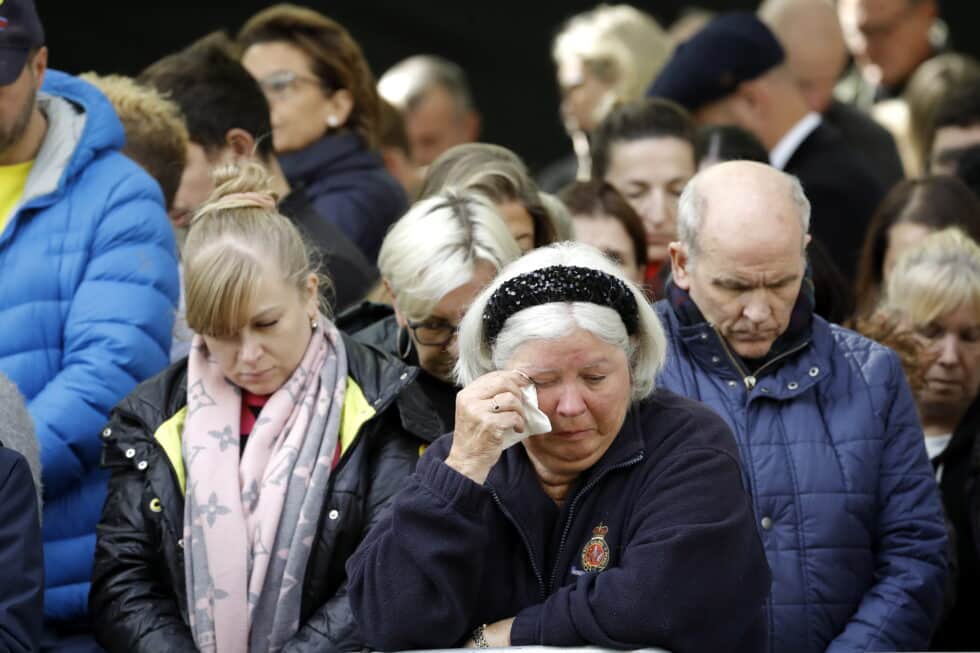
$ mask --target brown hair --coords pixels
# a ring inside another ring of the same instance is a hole
[[[91,71],[80,76],[103,92],[112,104],[123,126],[126,141],[122,152],[144,168],[160,185],[168,209],[172,207],[186,162],[189,137],[186,125],[178,105],[153,88],[139,84],[131,78],[118,75],[100,76]]]
[[[511,151],[501,146],[482,143],[469,143],[455,146],[440,155],[428,168],[418,198],[424,199],[451,187],[478,191],[496,204],[516,202],[522,205],[531,217],[534,225],[534,247],[539,247],[556,242],[556,231],[552,217],[542,202],[535,184],[521,159]]]
[[[271,207],[276,198],[271,189],[269,175],[260,164],[249,163],[241,167],[234,165],[221,166],[214,171],[215,188],[207,202],[192,219],[184,249],[182,262],[187,306],[187,323],[195,333],[216,337],[234,335],[247,323],[256,291],[263,276],[273,269],[300,292],[304,290],[310,274],[317,274],[317,266],[299,231],[290,220]]]
[[[277,4],[256,14],[245,23],[238,35],[238,42],[243,51],[252,45],[275,41],[287,42],[300,50],[309,58],[314,73],[328,91],[347,90],[353,98],[353,106],[347,125],[359,134],[370,149],[377,149],[379,140],[380,104],[375,79],[359,45],[339,23],[311,9],[290,4]]]
[[[580,216],[605,219],[612,218],[620,223],[632,241],[637,266],[642,270],[647,266],[647,254],[644,228],[640,217],[632,207],[612,185],[602,180],[592,180],[587,182],[575,182],[561,192],[559,196],[573,217]]]
[[[878,300],[882,278],[882,269],[888,245],[889,229],[900,222],[918,224],[937,230],[956,225],[975,240],[980,240],[980,201],[962,181],[952,176],[932,176],[922,178],[905,180],[896,185],[884,198],[869,223],[858,265],[858,272],[856,285],[859,315],[868,313],[873,310]]]

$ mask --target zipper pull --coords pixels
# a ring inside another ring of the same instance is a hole
[[[756,386],[757,380],[755,376],[750,375],[743,378],[746,389],[750,391]]]

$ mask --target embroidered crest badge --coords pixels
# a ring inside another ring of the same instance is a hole
[[[610,550],[604,536],[608,533],[608,527],[601,523],[593,529],[593,535],[583,548],[581,557],[583,569],[588,572],[599,571],[603,571],[608,565],[610,557]]]

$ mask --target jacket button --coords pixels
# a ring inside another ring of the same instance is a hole
[[[137,468],[141,471],[145,470],[149,464],[145,461],[141,461],[137,464]]]
[[[817,377],[820,371],[818,367],[814,366],[815,367],[811,367],[808,373],[810,377]]]
[[[797,382],[794,381],[787,384],[787,388],[792,391],[798,389],[799,385]]]
[[[125,457],[128,458],[132,458],[134,457],[136,453],[135,449],[131,448],[130,448],[125,451]]]
[[[712,356],[711,360],[713,364],[718,364],[721,362],[721,358],[718,356]]]
[[[738,386],[737,382],[733,380],[729,380],[728,382],[728,386],[732,388],[734,388]]]
[[[767,387],[761,387],[760,390],[760,392],[764,394],[768,394],[769,392],[769,388]]]
[[[701,333],[700,335],[700,339],[703,340],[707,340],[709,336],[708,335],[707,333]]]
[[[403,372],[400,376],[399,379],[403,381],[407,378],[408,374],[407,372]]]
[[[152,512],[158,513],[162,511],[162,506],[159,498],[155,497],[149,502],[149,507]]]
[[[101,437],[108,439],[111,435],[112,432],[110,427],[105,427],[101,433]]]
[[[761,519],[761,527],[765,530],[771,530],[773,523],[772,518],[766,516]]]
[[[179,539],[178,538],[177,545],[180,549],[182,549],[184,548],[184,542],[183,538]]]
[[[334,509],[331,509],[328,514],[328,518],[331,520],[336,520],[339,518],[340,514],[338,510]]]

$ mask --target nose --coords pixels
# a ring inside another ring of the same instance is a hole
[[[745,318],[756,324],[766,321],[772,315],[772,310],[769,302],[763,293],[759,292],[753,292],[750,295],[743,311]]]
[[[959,342],[956,334],[948,333],[938,343],[939,350],[937,362],[942,365],[947,366],[956,366],[959,362]]]
[[[580,415],[586,411],[586,404],[578,387],[574,384],[565,384],[562,388],[558,403],[556,409],[557,414],[563,417],[575,417]]]
[[[246,365],[253,365],[258,362],[262,355],[262,347],[259,339],[249,335],[243,335],[239,351],[239,361]]]

